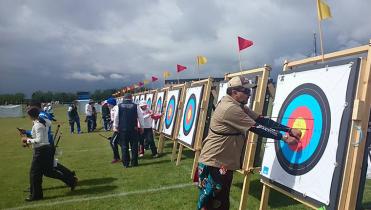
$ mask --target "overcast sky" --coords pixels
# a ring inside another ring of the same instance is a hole
[[[225,1],[209,0],[185,0],[181,1],[169,0],[109,0],[105,1],[99,0],[0,0],[0,93],[24,92],[28,95],[36,90],[67,91],[90,91],[100,88],[117,88],[155,76],[162,77],[162,72],[166,70],[173,72],[172,78],[175,78],[176,63],[186,65],[189,69],[179,74],[179,78],[190,78],[195,71],[195,57],[202,54],[208,58],[208,64],[201,66],[201,76],[222,76],[227,72],[238,71],[237,35],[255,42],[253,46],[241,52],[242,63],[244,70],[270,64],[276,73],[281,71],[283,60],[287,59],[291,60],[306,57],[313,52],[313,32],[317,32],[316,0],[260,0],[256,1],[236,0]],[[326,0],[331,8],[333,18],[322,22],[325,52],[329,52],[367,44],[371,36],[371,0]]]

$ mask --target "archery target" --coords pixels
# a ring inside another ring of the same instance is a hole
[[[152,109],[152,105],[153,95],[155,94],[151,93],[147,93],[149,94],[146,94],[146,99],[147,107],[150,109]]]
[[[344,117],[351,117],[351,109],[346,105],[353,103],[355,71],[351,70],[354,63],[347,63],[347,64],[295,72],[278,76],[277,86],[275,100],[272,113],[273,117],[277,116],[277,121],[286,126],[297,128],[302,130],[301,142],[295,146],[289,145],[282,141],[277,141],[273,144],[266,144],[262,165],[262,176],[279,184],[304,197],[326,205],[330,205],[330,194],[333,187],[338,187],[339,183],[333,185],[333,179],[337,180],[340,175],[340,170],[335,168],[340,163],[341,158],[337,160],[337,156],[343,155],[343,149],[348,136],[345,132],[348,132],[349,122],[342,122]]]
[[[134,98],[134,103],[139,104],[140,99],[139,95],[136,95]]]
[[[141,96],[140,94],[139,101],[140,104],[140,101],[144,101],[145,99],[145,95],[143,93]]]
[[[155,102],[154,113],[158,114],[161,113],[162,113],[163,109],[163,105],[164,97],[165,93],[163,92],[158,92],[156,98]],[[154,120],[153,123],[152,127],[156,130],[158,131],[159,129],[161,119],[157,119],[159,120]]]
[[[184,108],[182,112],[179,132],[178,137],[179,142],[191,147],[193,147],[195,135],[196,132],[200,106],[201,100],[202,100],[203,86],[197,86],[199,87],[194,87],[186,89],[186,96],[184,104]]]
[[[172,136],[174,125],[176,118],[177,113],[178,103],[180,92],[180,90],[172,90],[168,92],[167,99],[167,104],[165,109],[165,113],[163,123],[163,133],[168,134],[166,135]]]

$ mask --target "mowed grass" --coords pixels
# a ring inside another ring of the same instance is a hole
[[[149,150],[139,161],[139,167],[124,169],[120,163],[111,164],[112,154],[108,141],[98,135],[98,133],[109,136],[110,132],[99,131],[94,133],[70,134],[65,107],[60,105],[54,112],[61,125],[62,137],[59,145],[63,155],[58,159],[61,163],[77,173],[79,183],[75,191],[71,191],[61,181],[43,177],[44,200],[30,203],[23,201],[29,193],[23,191],[29,186],[29,171],[32,155],[32,149],[22,148],[16,127],[31,128],[32,124],[28,118],[14,118],[0,119],[0,128],[2,132],[0,138],[0,209],[6,209],[125,209],[196,209],[197,196],[198,192],[197,188],[193,186],[190,177],[193,160],[193,152],[188,150],[183,151],[183,158],[180,166],[175,166],[175,163],[170,161],[172,142],[166,141],[164,153],[160,158],[152,159]],[[291,199],[275,191],[271,191],[269,203],[270,209],[307,209],[306,207]],[[248,200],[248,209],[258,209],[262,186],[257,175],[253,175]],[[236,172],[231,190],[231,209],[238,209],[243,181],[243,176]],[[371,202],[371,186],[369,182],[365,189],[366,197],[365,202]],[[82,119],[82,130],[86,132],[86,126]],[[98,118],[98,129],[102,127],[100,118]],[[52,129],[55,130],[57,125],[55,122]]]

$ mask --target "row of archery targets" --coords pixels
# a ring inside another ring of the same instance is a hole
[[[226,93],[226,85],[228,80],[237,75],[241,75],[258,86],[253,91],[248,104],[251,109],[258,113],[269,116],[273,119],[287,126],[301,129],[303,134],[300,143],[294,146],[288,145],[281,141],[275,141],[271,139],[260,140],[257,135],[251,132],[248,133],[244,150],[241,156],[243,161],[239,172],[244,176],[244,180],[239,209],[244,209],[248,207],[247,199],[251,175],[256,172],[260,173],[263,186],[261,198],[260,209],[267,209],[270,189],[276,190],[314,209],[322,207],[329,209],[360,209],[364,189],[367,169],[367,163],[370,156],[371,134],[369,121],[371,106],[371,45],[367,45],[293,62],[285,62],[283,73],[278,76],[275,90],[269,81],[270,67],[266,65],[260,68],[226,74],[224,81],[216,82],[211,78],[133,94],[135,103],[144,100],[155,113],[164,113],[160,120],[152,122],[155,133],[159,135],[159,153],[163,152],[165,139],[174,142],[171,158],[178,166],[181,161],[183,149],[187,148],[194,151],[194,159],[191,177],[195,173],[202,145],[202,141],[207,135],[210,120],[214,109],[218,102]],[[265,152],[262,160],[258,160],[261,152]]]

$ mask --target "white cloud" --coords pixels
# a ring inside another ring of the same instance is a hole
[[[240,53],[243,69],[254,68],[265,64],[272,65],[274,71],[281,71],[284,58],[291,60],[309,56],[313,50],[313,32],[318,32],[315,1],[275,0],[245,1],[246,0],[224,1],[203,0],[177,1],[162,0],[148,1],[144,0],[130,1],[114,0],[107,2],[96,0],[82,0],[77,2],[73,0],[55,1],[44,0],[32,1],[0,1],[0,76],[0,91],[8,91],[15,87],[2,86],[10,76],[2,76],[10,71],[12,78],[21,78],[27,72],[44,71],[45,78],[55,83],[60,82],[67,86],[72,84],[70,79],[90,81],[91,84],[101,82],[106,75],[120,84],[117,88],[155,76],[161,78],[164,70],[172,71],[172,78],[176,78],[175,69],[177,63],[187,66],[188,70],[177,75],[181,78],[198,76],[195,72],[195,57],[202,54],[208,58],[208,64],[201,66],[200,76],[223,76],[225,72],[238,71],[237,35],[254,41],[254,45]],[[346,0],[327,0],[334,17],[322,22],[325,53],[366,44],[371,37],[371,13],[371,1],[367,0],[353,2]],[[60,77],[66,72],[76,72],[67,77]],[[24,84],[20,79],[11,84]],[[18,89],[30,90],[29,86]],[[74,8],[85,8],[83,12]],[[90,73],[82,73],[88,69]],[[76,88],[81,87],[73,83]]]
[[[124,76],[120,75],[122,74],[112,73],[114,74],[110,74],[110,78],[113,79],[124,79]]]
[[[67,76],[67,78],[72,79],[82,80],[89,81],[97,81],[106,79],[103,77],[105,76],[100,75],[96,75],[89,73],[74,72],[74,73],[70,74],[72,75]]]

